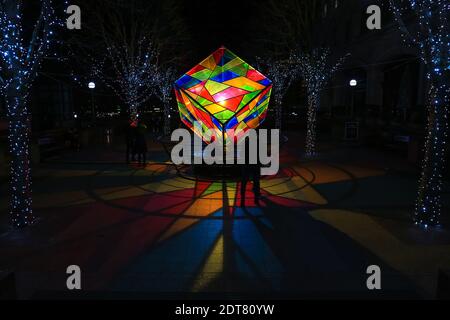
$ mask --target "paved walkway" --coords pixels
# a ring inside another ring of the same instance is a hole
[[[241,207],[240,182],[198,180],[182,169],[182,175],[169,163],[163,150],[156,143],[150,147],[151,161],[145,169],[120,163],[123,156],[120,148],[97,149],[70,155],[42,165],[34,180],[34,207],[40,223],[20,232],[5,229],[5,215],[0,240],[0,269],[16,271],[20,297],[30,297],[42,292],[65,293],[66,266],[73,264],[79,265],[83,272],[83,288],[88,292],[111,292],[122,298],[139,294],[145,297],[158,293],[226,293],[230,298],[240,294],[265,294],[276,297],[283,295],[291,297],[434,297],[438,267],[450,267],[450,233],[443,229],[423,230],[411,225],[409,217],[416,194],[416,177],[404,171],[394,170],[396,161],[376,162],[374,156],[364,160],[354,157],[334,157],[335,161],[322,159],[304,162],[288,145],[282,152],[282,167],[278,176],[262,179],[263,200],[256,204],[249,184],[246,193],[246,207]],[[369,292],[366,287],[366,267],[375,264],[382,268],[382,291],[378,293]],[[5,199],[0,198],[1,213],[6,211]]]

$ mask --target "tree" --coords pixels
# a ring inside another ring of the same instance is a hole
[[[179,8],[171,1],[154,1],[132,0],[128,1],[99,0],[95,1],[83,1],[83,12],[87,13],[84,19],[82,30],[70,39],[71,57],[76,61],[77,70],[84,66],[84,70],[75,73],[77,79],[83,79],[83,86],[92,77],[98,78],[118,96],[126,105],[132,119],[136,118],[141,107],[154,95],[159,95],[160,65],[175,63],[178,51],[175,46],[182,43],[186,38],[182,23],[178,15]]]
[[[316,136],[317,112],[320,105],[320,95],[325,86],[343,62],[347,56],[345,56],[333,65],[329,62],[331,53],[330,48],[316,48],[309,52],[305,52],[301,49],[298,51],[292,51],[290,58],[291,66],[300,73],[306,85],[307,89],[308,102],[307,111],[307,125],[306,148],[306,155],[311,157],[316,155]]]
[[[312,30],[318,18],[320,9],[320,1],[312,0],[268,0],[265,5],[258,5],[258,9],[262,11],[260,15],[264,16],[265,23],[262,25],[256,21],[252,22],[255,27],[254,33],[258,34],[258,29],[260,36],[256,36],[256,40],[260,45],[260,51],[265,52],[273,58],[280,59],[286,59],[290,52],[298,47],[300,42],[304,48],[312,48],[314,44],[314,35]]]
[[[173,94],[173,84],[176,78],[175,69],[171,67],[164,68],[160,67],[158,70],[158,75],[157,79],[159,92],[158,96],[163,104],[164,110],[164,123],[163,132],[164,136],[169,136],[171,127],[170,125],[171,115],[171,108],[170,104],[172,100]]]
[[[446,147],[448,135],[448,109],[450,97],[450,85],[449,72],[450,60],[449,56],[450,48],[450,6],[447,0],[416,0],[398,1],[390,0],[391,8],[402,32],[404,40],[418,48],[420,56],[426,67],[429,86],[427,109],[428,113],[428,120],[427,131],[425,140],[423,165],[420,179],[418,197],[416,202],[414,218],[415,222],[426,226],[439,224],[442,208],[442,194]],[[405,24],[406,18],[410,24]]]
[[[155,88],[157,84],[157,65],[158,55],[154,48],[153,42],[142,36],[136,43],[132,43],[121,45],[105,39],[107,55],[104,59],[99,59],[92,64],[92,74],[103,82],[107,86],[115,92],[127,106],[132,120],[136,120],[139,115],[139,110],[142,105],[149,100],[151,96],[155,93]]]
[[[308,102],[307,132],[306,143],[306,156],[312,156],[316,154],[316,125],[317,111],[320,106],[320,93],[331,78],[333,74],[342,63],[346,55],[342,58],[337,58],[338,63],[332,63],[333,56],[330,48],[324,42],[328,39],[316,36],[317,31],[322,27],[321,33],[325,33],[324,29],[330,28],[338,21],[327,21],[325,26],[320,23],[321,11],[321,2],[314,0],[270,0],[263,10],[267,16],[266,28],[264,32],[264,37],[260,41],[263,45],[265,51],[270,51],[271,55],[278,63],[273,66],[273,74],[277,74],[277,68],[283,72],[283,61],[287,60],[290,65],[286,68],[290,72],[289,76],[294,75],[301,76],[307,88]],[[280,82],[292,83],[287,74],[282,72]],[[281,115],[281,108],[277,105],[277,113]],[[286,88],[280,84],[281,89]],[[280,90],[279,94],[285,95]]]
[[[275,127],[281,130],[282,126],[283,110],[282,102],[287,92],[295,77],[298,76],[298,71],[290,65],[289,57],[289,53],[296,48],[298,48],[300,39],[305,47],[310,47],[311,39],[311,32],[304,33],[311,26],[317,15],[318,7],[317,1],[269,0],[264,6],[258,6],[258,9],[265,18],[266,22],[262,27],[259,22],[255,21],[251,24],[258,27],[252,33],[261,35],[256,37],[256,41],[260,46],[259,51],[265,52],[265,56],[259,59],[258,63],[262,65],[266,71],[267,75],[273,82],[273,94],[275,105]]]
[[[295,72],[293,70],[290,66],[288,60],[279,60],[269,59],[265,60],[261,59],[258,59],[258,68],[266,69],[267,75],[273,82],[273,86],[272,93],[274,98],[275,104],[275,127],[280,130],[282,129],[283,109],[283,100],[295,76]]]
[[[32,208],[31,172],[30,163],[30,141],[31,121],[28,103],[28,98],[35,78],[42,62],[49,50],[50,46],[55,40],[54,36],[55,28],[62,22],[57,17],[54,1],[48,0],[41,0],[39,14],[31,34],[27,35],[24,31],[24,25],[23,1],[13,0],[0,0],[0,24],[1,28],[0,51],[0,79],[1,95],[5,98],[8,123],[9,127],[8,141],[11,158],[10,187],[10,208],[12,223],[17,228],[24,227],[32,223],[35,219]]]

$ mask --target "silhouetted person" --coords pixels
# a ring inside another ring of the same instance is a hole
[[[147,128],[143,123],[139,124],[137,130],[136,129],[135,146],[135,152],[138,156],[138,162],[144,166],[145,166],[146,162],[146,155],[148,151],[147,148],[147,144],[145,135]]]
[[[245,145],[245,164],[241,165],[241,206],[245,206],[246,194],[246,189],[248,181],[252,178],[253,186],[252,190],[254,194],[256,204],[260,203],[259,202],[260,194],[260,189],[261,167],[259,161],[258,149],[259,147],[257,138],[256,145],[256,163],[251,163],[250,150],[251,143],[247,138],[243,144],[243,148]],[[238,156],[243,156],[242,154]]]
[[[131,161],[135,161],[135,152],[136,132],[136,124],[130,121],[126,126],[125,132],[126,152],[126,164],[130,163],[130,159],[131,157]]]

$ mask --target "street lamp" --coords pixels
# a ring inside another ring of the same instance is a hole
[[[349,83],[351,88],[352,88],[352,97],[351,108],[351,112],[350,113],[352,119],[354,115],[354,95],[355,87],[356,87],[358,83],[356,79],[351,79]]]
[[[94,98],[94,90],[96,86],[94,82],[89,82],[88,85],[88,87],[91,91],[91,108],[92,118],[92,122],[94,122],[95,118]]]

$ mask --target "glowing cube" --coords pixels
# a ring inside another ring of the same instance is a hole
[[[249,129],[256,129],[265,119],[272,89],[272,82],[266,77],[223,46],[181,77],[175,83],[175,92],[182,122],[197,134],[201,136],[200,130],[193,125],[196,120],[203,131],[207,129],[214,131],[217,138],[224,138],[223,134],[230,129],[234,129],[237,140]]]

